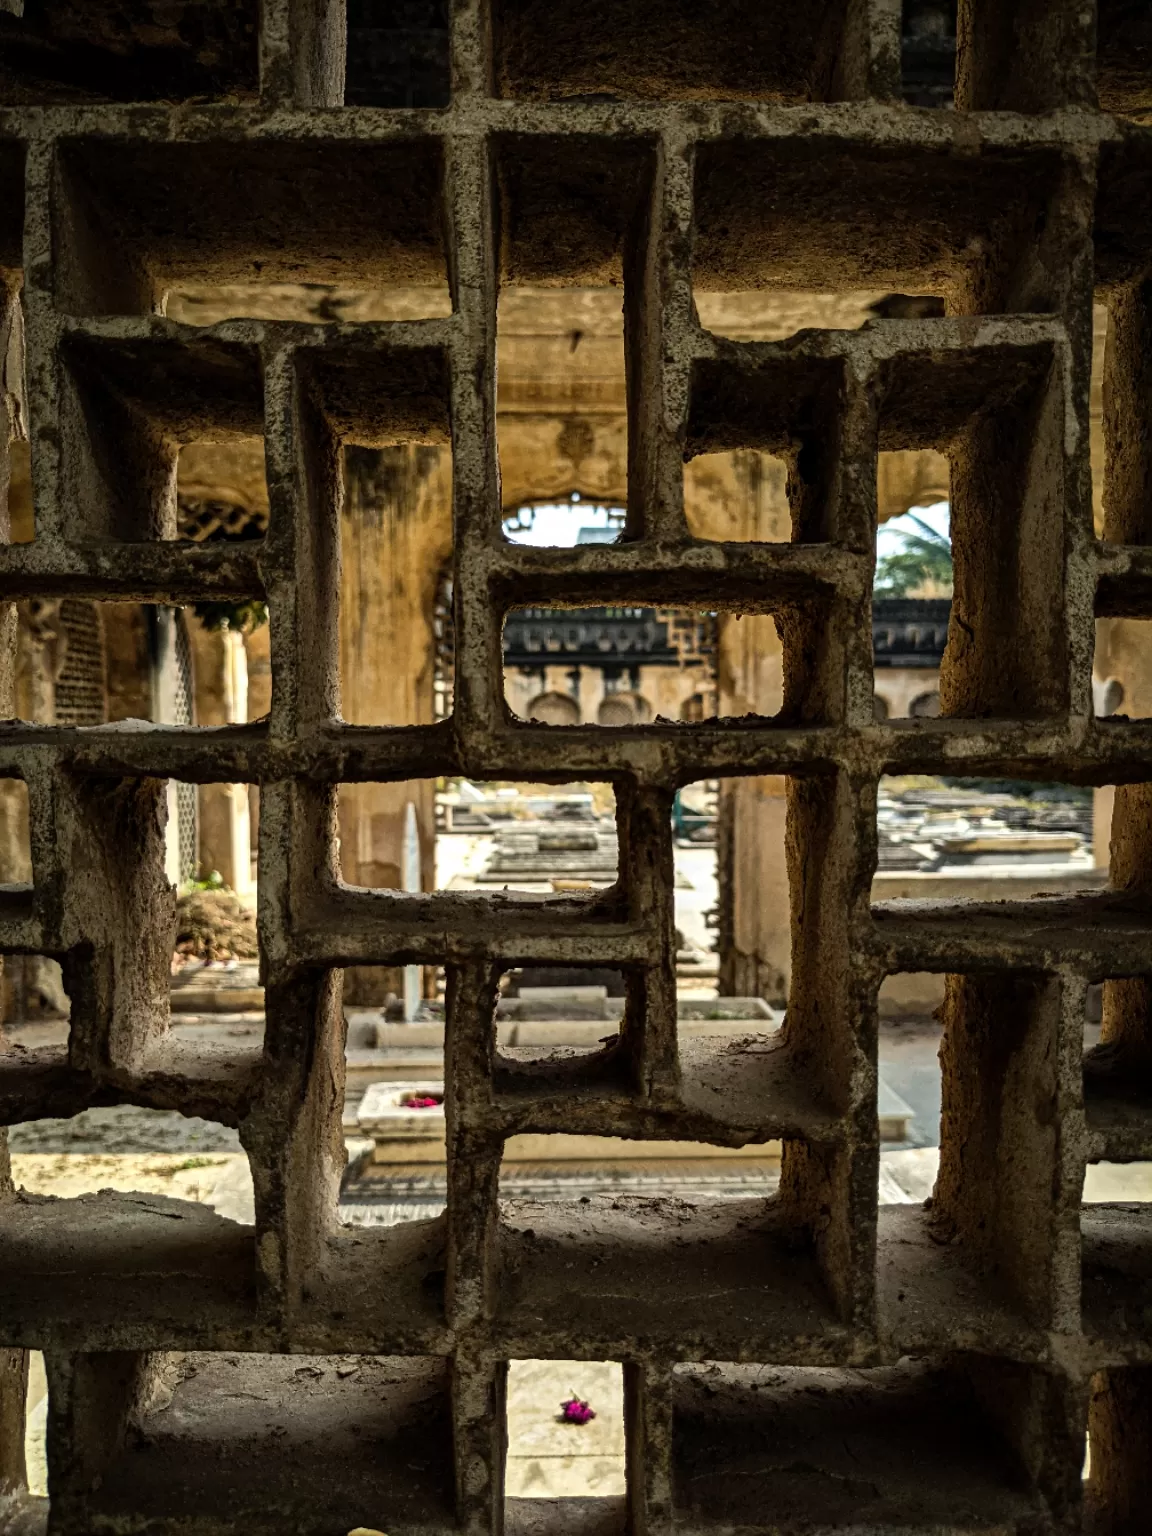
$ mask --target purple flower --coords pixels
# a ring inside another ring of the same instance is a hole
[[[428,1095],[416,1094],[411,1094],[404,1097],[401,1101],[402,1107],[413,1109],[423,1109],[433,1107],[438,1107],[441,1102],[439,1098]]]
[[[588,1403],[574,1396],[561,1404],[561,1418],[562,1422],[580,1425],[584,1425],[597,1416]]]

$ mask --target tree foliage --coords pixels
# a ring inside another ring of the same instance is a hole
[[[910,512],[907,516],[919,531],[903,533],[901,547],[878,557],[874,587],[876,595],[886,597],[904,597],[916,594],[919,589],[929,587],[951,591],[953,575],[950,538]]]

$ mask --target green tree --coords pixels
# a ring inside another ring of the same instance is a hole
[[[901,547],[878,558],[874,584],[875,595],[883,597],[905,597],[928,585],[951,592],[953,573],[950,538],[910,512],[907,517],[919,531],[903,533]]]

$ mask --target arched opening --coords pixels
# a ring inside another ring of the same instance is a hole
[[[553,725],[575,725],[580,723],[580,712],[578,703],[571,696],[555,691],[549,691],[540,694],[528,704],[528,718],[533,721]]]
[[[648,702],[641,694],[625,691],[610,694],[603,699],[597,711],[597,719],[599,724],[607,726],[628,726],[648,723],[652,717],[652,710]]]
[[[914,718],[937,718],[940,714],[940,696],[938,690],[931,690],[914,697],[911,701],[909,707],[909,715]]]
[[[884,697],[878,693],[874,693],[874,719],[878,722],[886,721],[889,717],[890,712],[888,704]]]

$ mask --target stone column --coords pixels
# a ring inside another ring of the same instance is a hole
[[[1102,507],[1097,515],[1097,529],[1108,542],[1146,544],[1152,539],[1152,282],[1142,280],[1112,294],[1106,316],[1096,316],[1095,334],[1097,359],[1101,328],[1106,329],[1100,399],[1106,453],[1097,452],[1097,481],[1103,457]],[[1093,671],[1095,684],[1119,683],[1123,691],[1112,712],[1135,718],[1152,717],[1152,624],[1127,618],[1098,620]],[[1095,792],[1094,817],[1095,856],[1098,867],[1108,866],[1114,790],[1110,786]]]
[[[451,497],[449,456],[436,447],[408,444],[378,449],[352,447],[345,450],[345,497],[341,517],[340,675],[342,717],[351,724],[398,726],[429,724],[434,720],[436,643],[434,613],[438,584],[451,551]],[[408,804],[414,805],[421,848],[422,887],[429,891],[435,884],[435,780],[389,784],[351,784],[340,787],[339,810],[342,876],[349,884],[402,889],[404,833]],[[345,996],[357,1002],[379,1002],[386,991],[401,991],[401,974],[362,968],[345,976]]]
[[[245,723],[250,715],[246,642],[244,634],[227,628],[210,632],[194,617],[189,623],[196,696],[196,721],[200,726]],[[251,873],[251,838],[248,785],[242,784],[205,784],[198,789],[198,858],[201,874],[217,870],[226,885],[240,896],[248,896],[254,889]]]
[[[790,971],[791,942],[785,848],[786,800],[783,776],[721,779],[718,857],[719,898],[720,990],[722,994],[762,996],[776,1004],[786,1001]],[[692,534],[708,539],[786,541],[792,536],[784,461],[757,451],[744,451],[728,454],[709,454],[689,463],[686,470],[686,507]],[[718,708],[721,714],[775,714],[782,704],[783,649],[772,617],[724,615],[720,620],[717,647]]]

